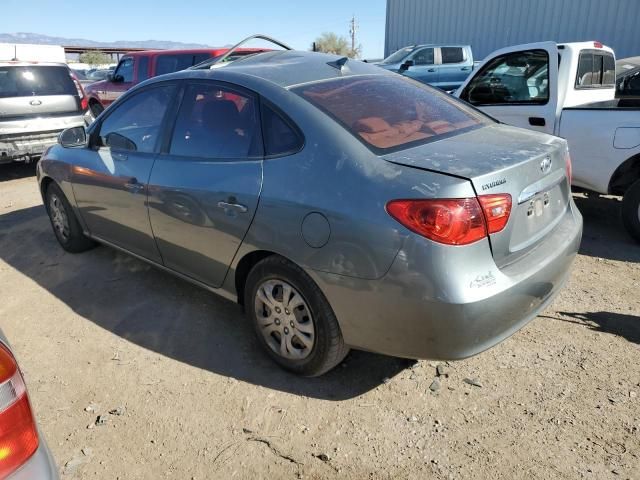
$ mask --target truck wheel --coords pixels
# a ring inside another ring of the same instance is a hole
[[[640,180],[636,180],[629,188],[624,195],[622,205],[622,212],[623,222],[625,227],[629,233],[636,241],[640,242]]]
[[[104,110],[104,108],[101,104],[96,101],[92,101],[94,102],[91,102],[90,107],[91,112],[94,117],[94,119],[98,117]]]
[[[275,255],[266,258],[255,265],[248,276],[245,291],[244,305],[248,316],[254,325],[258,340],[272,359],[283,368],[304,376],[318,376],[330,370],[342,361],[349,351],[343,340],[342,334],[333,310],[317,285],[301,268],[281,257]]]
[[[47,188],[45,196],[45,206],[51,222],[52,227],[58,241],[63,249],[71,253],[79,253],[92,248],[96,245],[94,241],[85,236],[72,208],[59,186],[52,182]]]

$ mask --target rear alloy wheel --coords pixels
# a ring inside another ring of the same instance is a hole
[[[636,180],[625,193],[622,204],[622,217],[624,225],[628,232],[636,241],[640,242],[640,180]]]
[[[336,317],[328,302],[316,284],[302,269],[283,258],[274,255],[259,262],[250,272],[246,283],[244,303],[248,315],[254,324],[258,339],[272,359],[285,369],[306,376],[318,376],[333,368],[345,357],[349,350],[345,345]]]
[[[64,250],[73,253],[79,253],[96,246],[94,241],[85,236],[72,208],[59,186],[52,182],[47,188],[45,196],[45,204],[54,232],[58,241]]]

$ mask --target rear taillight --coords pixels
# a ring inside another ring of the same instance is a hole
[[[489,234],[501,231],[508,221],[511,210],[511,196],[507,194],[485,195],[476,198],[412,200],[396,200],[389,202],[386,206],[387,212],[396,220],[407,228],[431,240],[448,245],[467,245],[484,238]]]
[[[603,44],[602,43],[598,41],[595,41],[593,42],[594,48],[598,48],[599,49],[603,48]]]
[[[87,110],[88,106],[88,100],[85,94],[81,84],[77,78],[72,72],[70,75],[73,81],[77,91],[78,97],[80,100],[80,107],[82,111],[83,111]]]
[[[28,398],[25,385],[22,376],[12,355],[4,346],[0,344],[0,478],[5,478],[25,463],[33,454],[37,450],[39,442],[36,428]]]
[[[386,207],[388,213],[396,220],[409,229],[425,237],[437,242],[452,245],[466,245],[486,237],[486,227],[482,211],[478,202],[474,197],[466,199],[440,199],[418,200],[395,200],[388,203]]]
[[[570,154],[568,150],[565,153],[565,161],[566,175],[568,179],[570,185],[571,185],[572,179],[572,164]]]
[[[487,229],[489,234],[497,233],[504,229],[508,221],[511,212],[512,204],[511,196],[508,194],[492,194],[488,195],[481,195],[478,198],[483,210],[487,224]]]

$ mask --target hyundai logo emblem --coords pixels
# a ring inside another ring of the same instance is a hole
[[[552,165],[552,161],[550,156],[546,156],[541,162],[540,164],[540,168],[541,172],[546,174],[547,173],[551,170]]]

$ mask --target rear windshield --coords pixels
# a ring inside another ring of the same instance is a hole
[[[63,66],[37,66],[0,66],[0,98],[28,96],[67,95],[77,95],[76,88],[71,78],[68,68]]]
[[[186,69],[190,67],[198,64],[210,58],[213,55],[206,53],[173,54],[163,54],[157,57],[156,64],[156,75],[160,75],[174,72]]]
[[[386,153],[411,147],[437,139],[470,130],[492,122],[489,118],[466,106],[461,102],[434,89],[396,75],[374,75],[343,78],[304,85],[292,90],[334,118],[353,134],[377,153]]]

